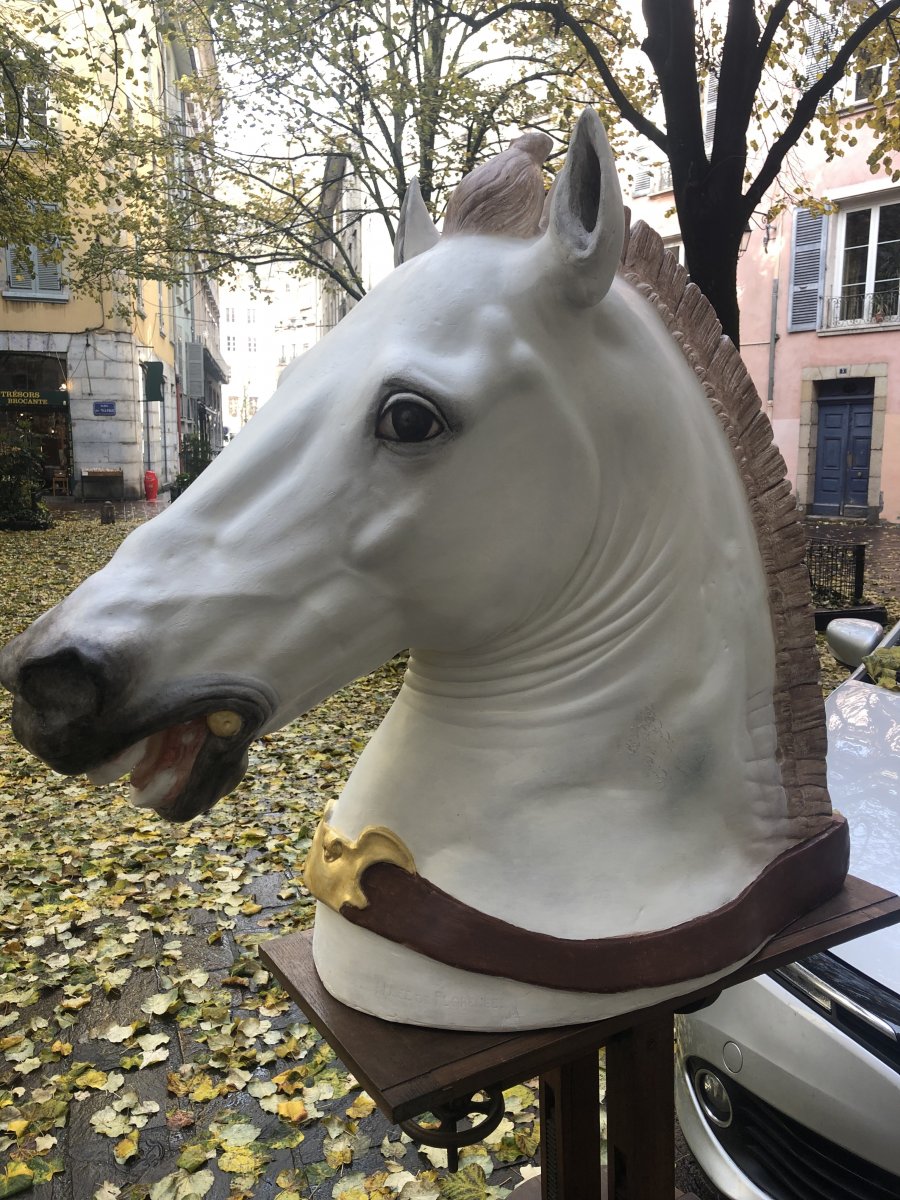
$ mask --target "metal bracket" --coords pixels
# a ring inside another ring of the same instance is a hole
[[[460,1148],[480,1142],[498,1127],[504,1115],[505,1108],[502,1089],[483,1089],[475,1095],[483,1095],[486,1099],[461,1098],[433,1108],[432,1113],[440,1121],[437,1128],[420,1125],[416,1119],[401,1121],[399,1125],[414,1141],[439,1148],[446,1148],[448,1152],[448,1169],[453,1172],[458,1170],[458,1152]],[[467,1119],[471,1113],[484,1114],[484,1119],[468,1128],[458,1128],[459,1124]]]

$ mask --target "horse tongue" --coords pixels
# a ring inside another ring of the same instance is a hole
[[[138,807],[159,807],[171,802],[184,788],[207,733],[205,717],[201,717],[173,726],[147,737],[144,754],[131,773],[131,803]]]

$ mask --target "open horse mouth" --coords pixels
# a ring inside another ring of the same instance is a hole
[[[221,708],[205,715],[178,722],[146,735],[112,758],[86,772],[88,779],[96,785],[108,784],[130,773],[130,802],[137,807],[152,809],[168,820],[182,822],[210,809],[216,801],[236,787],[246,770],[248,758],[247,747],[256,729],[248,731],[246,722],[234,708]]]
[[[206,811],[238,785],[247,768],[249,746],[277,708],[273,692],[263,683],[213,677],[180,682],[167,689],[165,695],[117,706],[118,688],[103,689],[82,681],[87,674],[81,661],[78,666],[82,687],[72,687],[75,668],[60,656],[39,665],[46,675],[51,660],[55,678],[64,677],[71,686],[52,689],[28,676],[27,666],[14,686],[13,731],[20,742],[58,772],[67,775],[86,774],[93,784],[108,784],[130,773],[132,804],[154,810],[169,821],[184,822]]]
[[[125,747],[99,763],[82,768],[93,784],[104,785],[130,774],[130,800],[136,807],[151,809],[171,822],[184,822],[204,812],[237,786],[247,769],[249,747],[275,706],[258,688],[244,685],[237,688],[219,691],[179,702],[131,727],[132,732]],[[124,742],[120,726],[118,746]]]

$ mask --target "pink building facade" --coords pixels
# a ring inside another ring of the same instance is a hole
[[[826,163],[824,154],[809,146],[791,167],[793,176],[803,178],[810,194],[828,201],[829,212],[820,215],[805,209],[789,208],[768,224],[762,214],[751,223],[749,241],[739,263],[742,354],[761,396],[803,511],[807,514],[900,522],[900,188],[885,171],[874,176],[865,161],[872,142],[864,129],[857,133],[858,145],[843,157]],[[642,219],[659,231],[674,252],[680,253],[679,233],[665,167],[637,175],[631,202],[633,220]]]

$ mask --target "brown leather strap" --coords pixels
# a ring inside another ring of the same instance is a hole
[[[661,986],[702,978],[749,957],[788,924],[840,891],[849,864],[849,838],[846,820],[836,813],[828,830],[788,850],[772,862],[736,899],[715,911],[666,930],[593,940],[568,940],[526,930],[473,909],[422,878],[385,862],[368,866],[360,881],[370,905],[362,910],[345,904],[340,911],[347,920],[433,959],[469,971],[557,989],[609,993]]]

